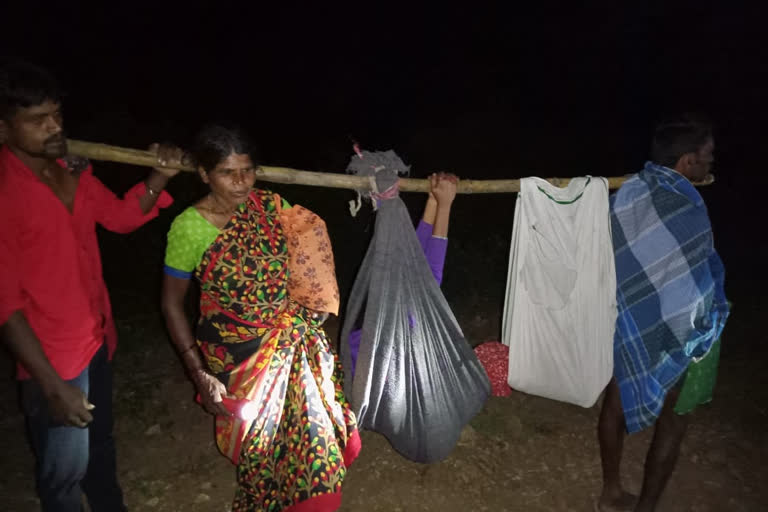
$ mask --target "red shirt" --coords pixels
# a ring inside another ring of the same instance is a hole
[[[117,340],[108,294],[102,276],[102,268],[95,227],[97,223],[111,231],[127,234],[158,215],[159,208],[165,208],[172,203],[172,197],[163,191],[154,207],[147,215],[141,212],[139,198],[147,192],[142,182],[131,188],[121,200],[94,176],[90,166],[80,175],[72,214],[51,190],[4,145],[0,150],[0,300],[0,326],[15,312],[21,310],[40,341],[43,350],[60,377],[66,380],[74,378],[82,372],[106,338],[111,356],[116,346]],[[21,380],[30,376],[20,364],[17,375]]]

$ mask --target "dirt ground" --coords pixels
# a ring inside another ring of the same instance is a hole
[[[455,451],[446,461],[431,465],[414,464],[400,457],[379,434],[364,432],[362,454],[350,470],[345,486],[342,511],[444,511],[592,511],[600,483],[599,455],[595,436],[598,408],[585,409],[515,392],[510,398],[493,398],[465,430]],[[126,350],[116,362],[116,429],[120,476],[131,511],[228,511],[234,485],[234,469],[214,448],[211,419],[192,400],[192,391],[178,364],[164,364],[175,359],[164,337],[143,331],[133,336],[144,338],[144,346]],[[768,380],[755,353],[725,350],[715,402],[697,411],[660,511],[763,511],[768,503],[768,442],[766,401]],[[2,387],[2,418],[0,428],[2,510],[23,512],[38,510],[32,480],[33,463],[23,435],[23,419],[14,406],[14,386],[7,380]],[[624,463],[626,487],[637,491],[641,482],[641,467],[650,431],[628,438]],[[757,315],[757,308],[733,317],[727,333],[730,342],[741,333],[737,325],[748,325]],[[120,326],[124,337],[132,335],[128,326]]]
[[[586,409],[515,392],[508,398],[491,398],[463,433],[460,443],[448,460],[432,465],[413,464],[399,456],[379,434],[363,432],[363,452],[350,470],[344,488],[342,512],[592,511],[600,486],[600,464],[595,430],[600,405]],[[234,488],[234,467],[215,450],[212,418],[194,403],[192,390],[168,342],[156,302],[164,235],[174,211],[128,237],[101,234],[106,278],[112,297],[120,335],[120,348],[115,363],[116,434],[120,477],[130,511],[223,512],[229,510]],[[768,511],[768,377],[764,369],[768,349],[758,325],[766,308],[764,295],[742,290],[728,293],[737,305],[725,331],[720,374],[714,402],[696,411],[660,511]],[[443,290],[472,344],[497,338],[503,293],[506,268],[511,215],[504,224],[482,228],[467,222],[453,225]],[[0,511],[22,512],[38,510],[32,477],[33,461],[24,438],[23,416],[19,413],[10,363],[3,353],[0,362],[0,448]],[[332,229],[342,294],[349,290],[370,227],[365,219],[351,220],[339,195],[316,209]],[[626,488],[639,491],[643,459],[652,431],[628,437],[623,465]],[[478,204],[463,200],[456,208],[456,217],[469,214]],[[504,208],[506,199],[484,198],[483,207]],[[333,337],[339,329],[334,318],[326,327]],[[475,269],[478,255],[483,255],[483,265]],[[299,203],[299,192],[287,196]],[[465,270],[472,268],[471,286]]]

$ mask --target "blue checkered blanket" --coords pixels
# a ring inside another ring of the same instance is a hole
[[[649,162],[642,171],[628,180],[611,198],[611,225],[616,265],[618,314],[614,342],[614,374],[618,382],[628,431],[635,432],[652,425],[660,413],[668,390],[677,383],[693,359],[705,355],[722,330],[729,312],[724,290],[724,267],[714,247],[711,227],[706,207],[700,194],[687,179],[675,171]]]

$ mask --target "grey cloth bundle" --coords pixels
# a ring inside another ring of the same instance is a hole
[[[481,409],[490,393],[488,377],[463,334],[429,267],[413,228],[411,219],[403,202],[391,188],[397,185],[397,170],[408,169],[392,151],[384,153],[361,152],[362,156],[353,157],[349,170],[360,175],[375,176],[379,202],[374,234],[351,291],[342,331],[341,354],[347,378],[351,376],[350,332],[362,324],[362,335],[353,381],[345,381],[345,390],[357,416],[359,426],[385,435],[395,449],[408,459],[423,463],[436,462],[448,456],[456,445],[462,429]]]

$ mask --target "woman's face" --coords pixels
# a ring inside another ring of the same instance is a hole
[[[240,204],[246,200],[256,180],[256,169],[251,160],[250,156],[246,154],[237,154],[233,153],[218,163],[215,168],[206,173],[203,169],[199,170],[202,180],[209,185],[212,192],[218,199],[232,205]]]

